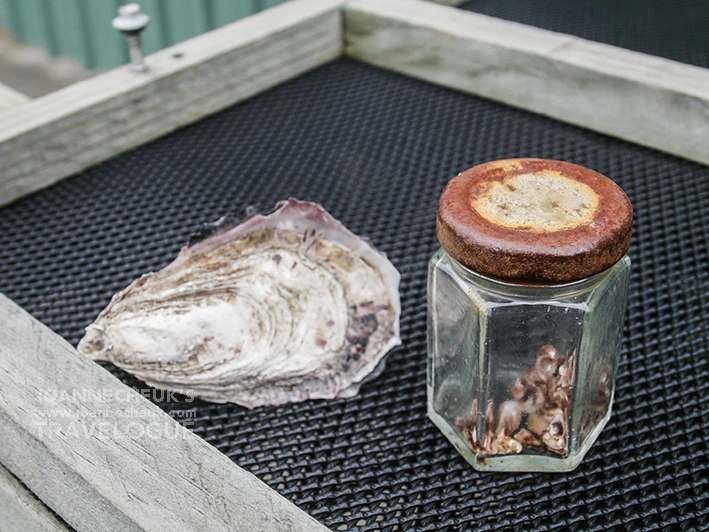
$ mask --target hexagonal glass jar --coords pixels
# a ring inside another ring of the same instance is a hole
[[[626,256],[607,271],[577,282],[555,285],[527,285],[507,283],[479,275],[463,266],[441,249],[434,255],[429,264],[428,307],[428,412],[431,419],[475,469],[489,471],[570,471],[578,465],[609,419],[620,350],[631,260]]]
[[[437,216],[437,231],[442,247],[430,260],[428,286],[428,415],[474,468],[487,471],[568,471],[577,467],[610,418],[626,306],[630,266],[627,252],[630,241],[632,206],[623,191],[607,177],[571,163],[538,159],[514,159],[481,164],[454,177],[442,193]]]

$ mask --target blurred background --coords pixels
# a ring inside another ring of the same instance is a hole
[[[111,27],[111,19],[117,15],[118,7],[130,1],[124,0],[0,0],[0,83],[30,97],[37,97],[100,72],[129,62],[126,38]],[[279,4],[288,0],[139,0],[141,10],[152,18],[143,34],[143,51],[147,54]]]

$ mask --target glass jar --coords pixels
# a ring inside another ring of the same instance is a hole
[[[428,287],[428,412],[431,419],[474,468],[486,471],[570,471],[577,466],[610,418],[627,296],[630,262],[627,255],[633,211],[625,194],[612,181],[587,169],[568,163],[535,159],[518,159],[488,163],[471,169],[454,178],[442,193],[436,224],[442,247],[430,261]]]

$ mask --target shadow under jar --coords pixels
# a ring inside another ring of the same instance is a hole
[[[626,254],[630,242],[632,208],[625,193],[609,179],[586,168],[563,162],[538,159],[515,159],[486,163],[461,173],[448,184],[440,199],[436,227],[442,247],[430,260],[428,287],[428,412],[431,419],[475,469],[487,471],[569,471],[576,468],[609,419],[624,322],[630,262]]]

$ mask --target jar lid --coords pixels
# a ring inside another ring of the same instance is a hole
[[[437,217],[438,238],[446,252],[463,265],[483,275],[510,281],[549,283],[563,283],[582,279],[603,271],[619,261],[627,251],[630,243],[633,206],[621,188],[605,176],[575,164],[545,159],[510,159],[485,163],[463,172],[448,183],[440,198]]]

